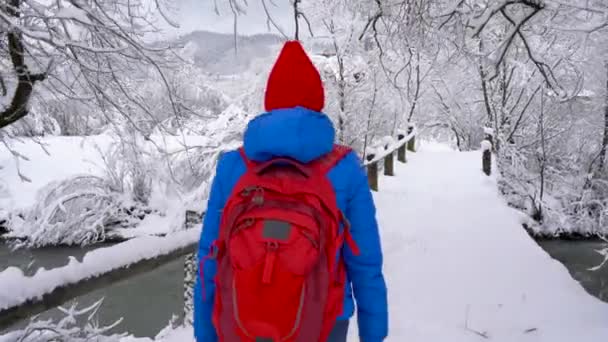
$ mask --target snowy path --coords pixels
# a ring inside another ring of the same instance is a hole
[[[385,272],[389,288],[390,322],[390,342],[468,342],[487,340],[474,332],[485,333],[489,341],[512,342],[603,342],[608,341],[608,306],[587,294],[579,284],[570,277],[566,268],[549,257],[521,228],[518,213],[508,207],[497,191],[495,182],[482,174],[480,153],[460,153],[448,151],[423,151],[409,157],[409,163],[405,165],[398,163],[396,170],[397,176],[392,178],[382,177],[379,193],[375,194],[385,253]],[[185,341],[192,333],[183,329],[164,341]],[[358,341],[356,329],[351,329],[350,342]]]
[[[468,312],[468,327],[479,332],[486,332],[490,340],[515,342],[534,341],[556,342],[561,341],[608,342],[608,306],[588,295],[578,283],[570,277],[565,267],[552,259],[528,236],[519,223],[518,213],[508,207],[498,193],[495,182],[481,173],[481,157],[479,153],[427,152],[423,151],[410,157],[410,163],[397,165],[395,178],[383,177],[376,197],[386,259],[385,272],[389,288],[390,322],[390,341],[451,341],[481,341],[485,339],[464,327]],[[536,331],[525,333],[529,328]]]

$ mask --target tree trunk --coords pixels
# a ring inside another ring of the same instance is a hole
[[[488,123],[493,123],[493,114],[490,103],[488,84],[486,78],[486,74],[484,70],[481,58],[478,62],[479,63],[478,68],[482,89],[483,98],[487,116]],[[480,40],[479,45],[479,52],[482,53],[483,49],[483,42],[484,41]]]
[[[420,54],[421,53],[417,52],[417,56],[416,75],[416,86],[413,103],[410,109],[410,112],[408,116],[407,122],[410,123],[414,114],[420,95],[421,82],[420,77]]]
[[[608,61],[606,61],[606,93],[605,97],[604,116],[604,126],[603,139],[601,147],[599,166],[600,172],[602,172],[605,166],[608,161]]]
[[[6,127],[29,114],[27,106],[32,94],[35,82],[44,80],[46,77],[46,73],[36,74],[31,74],[25,62],[25,50],[21,33],[15,30],[7,34],[8,44],[8,48],[13,68],[17,76],[18,83],[12,100],[9,106],[4,111],[0,112],[0,128]],[[19,11],[21,0],[10,0],[9,5],[6,9],[8,16],[18,19],[21,15]]]
[[[346,94],[344,76],[342,72],[342,66],[340,69],[340,79],[338,85],[339,106],[338,129],[339,132],[338,137],[340,143],[344,144],[346,140],[345,133],[345,118],[344,120],[345,112],[345,98]]]

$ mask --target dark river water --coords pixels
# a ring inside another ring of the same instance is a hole
[[[105,296],[104,304],[99,312],[99,320],[101,324],[110,324],[119,317],[123,317],[123,322],[113,331],[118,332],[127,331],[139,337],[153,337],[168,324],[174,314],[181,317],[183,310],[183,266],[184,260],[180,259],[149,273],[141,275],[92,293],[77,299],[80,306],[89,305]],[[600,242],[540,241],[539,243],[551,256],[560,261],[567,267],[573,277],[579,281],[589,293],[608,302],[608,266],[594,273],[587,269],[600,263],[603,258],[593,250],[603,247]],[[89,248],[49,248],[36,250],[11,252],[7,246],[0,244],[0,272],[10,265],[22,268],[27,274],[31,274],[40,267],[51,268],[67,264],[69,256],[73,256],[80,260]],[[58,318],[63,316],[56,309],[41,315],[41,318]]]
[[[552,257],[558,260],[567,267],[573,278],[579,281],[588,293],[608,303],[608,263],[603,267],[596,271],[588,271],[589,268],[599,265],[604,258],[595,251],[605,247],[605,243],[598,241],[571,241],[547,240],[538,242]]]
[[[183,315],[183,294],[184,260],[183,258],[158,268],[154,271],[131,278],[103,289],[92,292],[76,300],[79,308],[84,308],[104,297],[104,301],[98,313],[99,323],[103,325],[109,325],[122,316],[123,320],[112,332],[120,333],[126,331],[138,337],[153,337],[168,324],[174,314],[179,316]],[[75,256],[80,262],[85,253],[93,248],[48,248],[33,250],[20,250],[11,252],[7,245],[0,245],[0,272],[11,265],[21,268],[26,274],[31,275],[41,266],[47,269],[67,265],[69,256]],[[59,310],[52,310],[40,316],[41,319],[65,317]],[[22,324],[14,328],[23,328]]]

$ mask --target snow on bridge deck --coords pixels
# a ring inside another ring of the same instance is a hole
[[[379,193],[375,194],[385,254],[385,274],[389,289],[390,335],[387,341],[402,342],[441,342],[482,341],[486,339],[478,334],[485,334],[490,341],[519,342],[603,342],[608,341],[608,305],[588,295],[578,283],[570,277],[566,268],[547,254],[529,237],[520,224],[520,214],[508,207],[498,192],[495,181],[482,174],[480,152],[460,153],[449,151],[433,151],[423,146],[418,154],[410,155],[408,164],[396,164],[396,178],[381,177]],[[159,340],[186,342],[192,335],[191,330],[183,329]],[[352,324],[349,341],[357,341],[356,324]]]

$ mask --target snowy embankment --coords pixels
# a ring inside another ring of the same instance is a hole
[[[58,287],[71,284],[94,277],[115,269],[127,267],[138,261],[151,259],[197,243],[200,236],[200,229],[189,229],[189,230],[173,233],[165,237],[139,237],[107,248],[99,248],[86,254],[81,263],[72,257],[66,266],[47,270],[40,268],[33,277],[28,277],[23,274],[22,270],[16,267],[10,267],[0,273],[0,311],[19,304],[31,299],[39,298]]]
[[[381,177],[379,193],[375,194],[385,256],[385,272],[389,290],[390,335],[387,341],[427,342],[431,341],[474,342],[486,340],[502,342],[608,342],[608,305],[587,294],[580,285],[572,279],[565,267],[542,250],[521,227],[522,214],[509,207],[499,193],[494,179],[485,176],[481,171],[481,152],[460,153],[422,146],[420,153],[410,155],[408,164],[396,164],[396,178]],[[156,341],[171,342],[193,341],[191,330],[180,328],[172,333],[160,335]],[[348,341],[359,341],[354,323]]]

